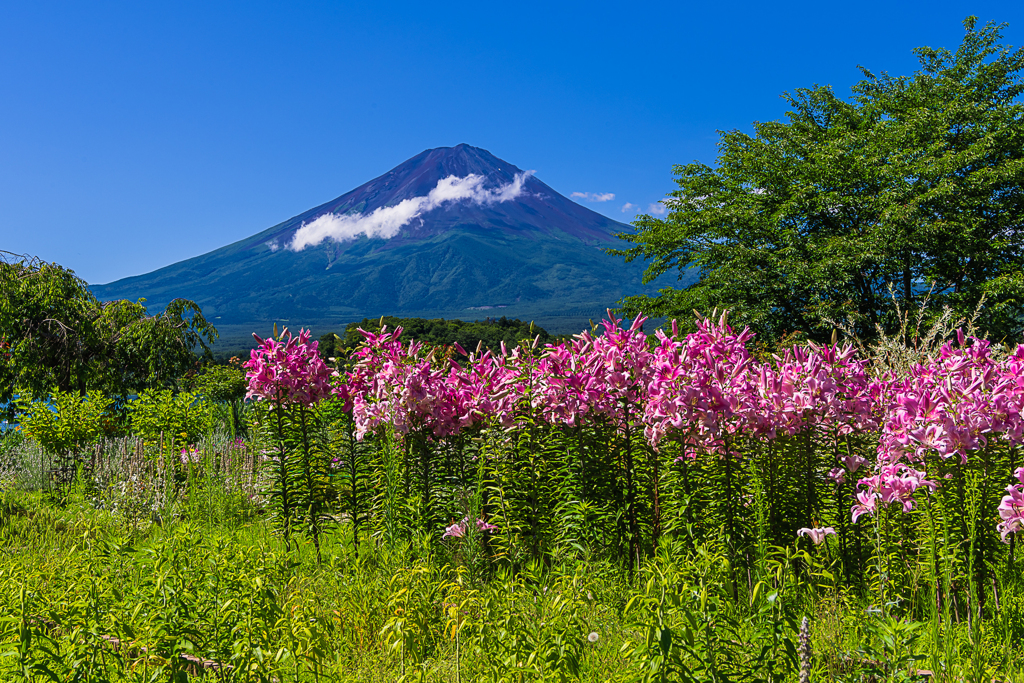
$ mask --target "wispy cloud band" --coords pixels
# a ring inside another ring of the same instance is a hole
[[[451,176],[439,180],[436,186],[425,196],[406,199],[393,206],[380,207],[367,214],[352,214],[338,215],[331,213],[324,214],[301,226],[287,245],[290,250],[297,251],[319,244],[325,240],[346,241],[362,235],[389,239],[397,235],[400,229],[424,213],[450,202],[467,201],[482,205],[488,205],[512,200],[522,195],[525,181],[534,171],[515,174],[513,182],[490,189],[483,187],[486,177],[472,173],[462,178]]]

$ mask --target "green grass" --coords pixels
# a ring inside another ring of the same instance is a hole
[[[798,680],[798,623],[807,616],[811,635],[811,681],[1024,680],[1024,657],[1016,644],[1024,632],[1024,588],[1003,576],[999,609],[981,621],[951,618],[949,605],[939,619],[914,617],[920,597],[901,595],[881,606],[876,588],[844,588],[828,549],[770,548],[751,574],[737,575],[718,541],[676,533],[634,571],[567,543],[537,561],[519,560],[477,535],[441,541],[418,532],[388,535],[382,526],[364,534],[357,558],[347,517],[336,515],[323,538],[321,564],[308,541],[288,553],[263,503],[261,474],[245,459],[233,458],[223,439],[203,444],[204,461],[173,479],[148,448],[125,440],[100,446],[95,473],[62,491],[45,483],[46,458],[30,440],[0,451],[7,463],[0,498],[0,681],[145,681],[202,679],[240,681],[537,681],[670,681]],[[914,675],[919,668],[937,672],[932,679]]]

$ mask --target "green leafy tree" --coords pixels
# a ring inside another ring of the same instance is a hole
[[[10,415],[13,411],[12,396],[19,394],[41,399],[55,390],[83,394],[94,388],[119,397],[150,387],[176,386],[177,380],[195,365],[197,351],[209,357],[209,344],[217,338],[216,330],[203,316],[196,303],[182,299],[173,300],[159,315],[149,315],[142,301],[98,302],[84,281],[66,267],[0,251],[0,331],[0,409]]]
[[[120,300],[101,304],[96,324],[101,333],[101,350],[97,355],[94,368],[98,385],[113,393],[124,395],[144,388],[161,387],[178,388],[180,379],[197,368],[199,357],[212,358],[208,344],[217,339],[216,329],[203,317],[200,307],[189,299],[174,299],[161,314],[149,315],[143,303]]]
[[[11,400],[16,388],[35,397],[45,397],[53,390],[86,392],[91,360],[99,343],[93,322],[96,316],[96,303],[85,283],[70,270],[58,265],[0,252],[0,328],[5,338],[6,351],[1,369],[0,404]]]
[[[898,312],[926,303],[932,316],[947,306],[957,315],[968,316],[981,304],[979,326],[995,338],[1018,335],[1024,301],[1024,107],[1020,102],[1024,49],[1012,51],[999,44],[1002,26],[988,24],[979,30],[972,16],[965,21],[966,35],[957,51],[924,47],[915,50],[922,68],[910,77],[878,76],[861,67],[865,78],[853,87],[850,100],[840,99],[825,85],[784,95],[790,106],[786,121],[755,123],[753,136],[736,130],[721,133],[717,169],[696,162],[674,167],[678,188],[664,201],[670,211],[664,220],[642,215],[634,224],[636,232],[619,236],[635,246],[616,251],[627,259],[650,258],[646,281],[668,272],[697,270],[698,282],[685,289],[664,288],[654,297],[631,297],[622,302],[627,312],[689,317],[690,310],[731,309],[733,322],[749,325],[768,340],[798,331],[810,338],[827,339],[837,321],[850,324],[863,340],[896,328]]]

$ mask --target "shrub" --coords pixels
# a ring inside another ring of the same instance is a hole
[[[190,388],[196,394],[214,402],[227,402],[241,400],[246,393],[247,383],[244,372],[235,366],[227,365],[209,365],[199,374],[194,377]]]
[[[194,393],[186,392],[174,394],[169,390],[143,391],[137,399],[129,403],[128,409],[131,416],[132,431],[147,441],[171,440],[175,443],[194,444],[210,427],[212,420],[212,411],[209,405]]]
[[[48,452],[55,455],[74,453],[103,436],[103,421],[105,413],[112,403],[102,392],[90,392],[84,396],[71,392],[64,392],[57,390],[49,401],[22,402],[21,425],[26,435],[34,439]]]

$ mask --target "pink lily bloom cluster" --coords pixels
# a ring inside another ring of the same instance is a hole
[[[898,503],[907,511],[914,507],[913,492],[922,487],[934,492],[939,484],[926,478],[927,458],[933,456],[960,464],[968,464],[971,453],[1001,441],[1015,448],[1024,440],[1024,344],[1001,363],[995,359],[988,341],[966,337],[958,331],[957,343],[944,344],[934,359],[914,366],[906,377],[887,378],[874,386],[877,410],[881,416],[877,474],[860,480],[853,513],[854,519],[865,513],[874,513],[879,502],[886,505]],[[999,526],[1003,539],[1022,528],[1021,506],[1014,503],[1018,490],[1011,486],[999,509],[1003,520]]]
[[[534,395],[532,405],[547,423],[575,426],[594,420],[608,421],[621,429],[637,421],[646,397],[652,358],[642,326],[647,319],[639,315],[629,328],[621,328],[620,321],[609,314],[609,318],[601,322],[605,334],[595,337],[585,331],[567,343],[547,346],[533,374]]]
[[[436,438],[451,436],[480,422],[489,412],[500,412],[502,400],[496,393],[497,383],[503,376],[490,353],[463,369],[452,358],[443,363],[435,361],[436,350],[423,356],[421,344],[414,341],[405,346],[400,340],[402,327],[388,333],[386,325],[378,335],[360,330],[366,343],[353,354],[357,361],[354,371],[345,374],[358,439],[386,424],[400,434],[422,431]],[[456,345],[458,352],[465,354],[465,350]]]
[[[997,527],[1005,543],[1009,534],[1024,531],[1024,466],[1015,470],[1015,476],[1021,484],[1006,486],[1007,495],[1002,498],[998,510],[1001,521]]]
[[[655,448],[668,434],[692,446],[691,457],[701,448],[724,453],[727,442],[741,436],[768,440],[794,435],[810,429],[826,429],[842,434],[874,428],[877,424],[865,362],[856,359],[854,347],[808,345],[790,349],[766,363],[753,361],[746,346],[753,336],[747,329],[737,335],[727,325],[724,316],[716,323],[708,319],[698,320],[698,331],[680,339],[674,323],[672,337],[657,331],[659,344],[654,353],[654,372],[648,388],[645,416],[647,438]]]
[[[469,517],[464,517],[461,521],[453,524],[445,528],[442,539],[451,537],[458,538],[464,537],[468,529],[469,521]],[[498,529],[495,525],[488,523],[484,519],[476,518],[475,525],[478,532],[488,532]]]
[[[856,494],[857,504],[853,505],[852,514],[853,522],[865,514],[875,514],[878,502],[888,505],[898,503],[903,506],[904,511],[911,511],[915,505],[914,495],[917,489],[924,487],[933,492],[939,487],[936,483],[925,479],[925,473],[903,464],[890,464],[881,466],[879,474],[859,480],[858,485],[862,488]]]
[[[286,341],[262,340],[245,366],[249,371],[249,396],[310,405],[334,393],[351,411],[359,439],[387,425],[400,434],[419,434],[436,441],[489,422],[511,430],[528,418],[557,426],[608,425],[642,435],[655,451],[670,441],[682,444],[686,458],[705,453],[734,458],[740,439],[771,441],[812,431],[833,435],[878,434],[877,463],[856,484],[853,521],[890,504],[913,510],[917,493],[939,489],[927,475],[929,455],[966,464],[970,453],[1001,440],[1014,447],[1024,440],[1024,344],[1003,362],[995,359],[986,340],[960,338],[944,346],[935,358],[914,367],[906,376],[871,378],[867,364],[850,345],[805,344],[762,361],[753,358],[748,347],[754,335],[747,329],[735,333],[725,319],[698,318],[696,332],[682,336],[676,324],[650,338],[643,332],[645,317],[639,316],[627,327],[609,313],[600,334],[582,333],[569,340],[537,349],[538,344],[469,353],[456,344],[453,351],[467,359],[462,363],[414,342],[401,342],[402,329],[361,332],[366,342],[354,353],[355,367],[339,377],[321,362],[307,331]],[[1000,507],[1002,537],[1024,530],[1024,488],[1011,486]],[[862,455],[839,453],[829,475],[838,485],[870,464]]]
[[[332,372],[317,354],[318,341],[310,341],[310,331],[301,329],[299,336],[294,338],[286,327],[278,340],[271,338],[263,339],[254,334],[258,347],[252,350],[250,360],[241,366],[247,369],[248,389],[247,398],[255,398],[285,404],[313,405],[333,394],[335,390],[331,383]]]
[[[879,448],[879,458],[889,462],[899,461],[920,462],[930,453],[937,453],[942,459],[955,458],[966,464],[969,451],[978,450],[997,438],[1007,439],[1014,446],[1021,444],[1024,425],[1021,415],[1024,407],[1024,345],[1001,365],[992,358],[989,341],[974,339],[968,346],[961,332],[958,347],[946,343],[937,357],[929,363],[913,366],[908,377],[889,380],[883,388],[884,399],[889,405],[882,427]]]

